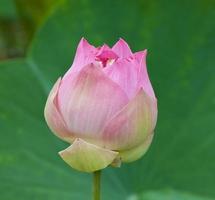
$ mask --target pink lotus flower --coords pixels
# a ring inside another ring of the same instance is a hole
[[[118,166],[121,162],[130,162],[139,159],[147,150],[152,140],[157,116],[157,101],[147,73],[146,64],[146,50],[134,53],[132,53],[127,43],[121,39],[111,48],[106,45],[97,48],[89,44],[85,39],[81,39],[72,66],[63,77],[58,79],[50,93],[45,108],[45,118],[49,127],[57,136],[71,144],[68,148],[59,153],[63,160],[77,170],[88,172],[92,172],[106,167],[110,165]]]

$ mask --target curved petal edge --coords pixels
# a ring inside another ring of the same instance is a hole
[[[144,90],[147,94],[148,95],[155,99],[156,99],[156,98],[151,82],[149,78],[146,62],[147,50],[143,50],[145,51],[141,51],[134,53],[134,56],[137,61],[138,62],[140,67],[139,70],[139,78],[138,76],[139,85],[141,88],[142,86]]]
[[[143,89],[141,88],[135,97],[120,111],[109,121],[107,123],[104,129],[102,134],[104,143],[103,145],[110,149],[114,149],[118,151],[122,151],[128,149],[130,149],[138,145],[142,144],[148,136],[154,130],[157,118],[157,102],[145,93]]]
[[[76,139],[75,139],[74,143],[66,149],[60,152],[59,153],[59,154],[64,161],[73,168],[79,171],[86,172],[92,172],[105,168],[113,162],[118,155],[118,152],[113,151],[103,148],[97,146],[87,142],[79,138],[78,138]]]
[[[140,158],[146,153],[152,141],[154,133],[150,134],[142,144],[132,149],[120,152],[119,155],[123,163],[124,162],[132,162],[139,159]]]
[[[59,87],[61,82],[61,78],[59,78],[56,82],[49,94],[45,107],[44,113],[45,119],[49,127],[55,135],[64,140],[68,142],[72,142],[73,141],[73,137],[71,133],[68,130],[63,118],[62,117],[57,107],[57,96]]]

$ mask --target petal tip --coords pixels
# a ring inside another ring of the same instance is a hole
[[[128,43],[122,38],[120,37],[116,43],[117,44],[124,45],[128,47],[129,47]]]
[[[92,46],[88,41],[88,40],[83,37],[82,37],[79,43],[79,45],[84,47],[87,46]]]
[[[120,39],[116,42],[112,48],[113,51],[120,57],[125,58],[133,55],[131,50],[129,46],[125,40],[121,38],[118,38]]]

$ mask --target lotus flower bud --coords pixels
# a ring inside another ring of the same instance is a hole
[[[45,118],[49,127],[55,135],[71,145],[67,148],[59,153],[63,160],[72,167],[80,171],[91,172],[99,170],[111,165],[118,166],[122,162],[131,162],[136,160],[145,154],[152,140],[157,117],[157,101],[147,73],[146,64],[146,50],[134,53],[132,53],[127,43],[121,39],[111,48],[106,45],[97,48],[89,44],[85,39],[81,39],[72,66],[63,77],[58,79],[50,93],[45,108]]]

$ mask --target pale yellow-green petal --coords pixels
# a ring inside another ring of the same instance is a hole
[[[121,157],[122,162],[132,162],[139,159],[140,158],[145,154],[149,147],[153,138],[153,134],[154,133],[150,134],[144,142],[140,145],[136,147],[125,151],[119,152],[119,156]]]
[[[117,168],[121,167],[122,161],[119,155],[118,153],[118,155],[113,161],[111,164],[112,167],[116,167]]]
[[[85,172],[92,172],[105,168],[109,165],[114,161],[118,154],[118,152],[113,151],[103,148],[97,146],[93,144],[87,142],[79,138],[77,138],[71,146],[70,146],[66,149],[60,152],[59,153],[63,160],[73,168],[80,171]]]

